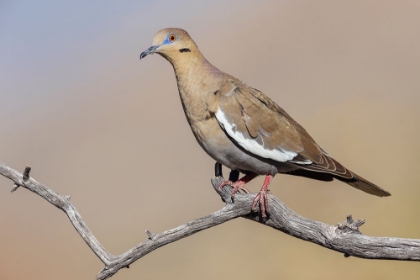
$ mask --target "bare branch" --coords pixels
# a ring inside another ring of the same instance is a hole
[[[92,250],[105,265],[109,264],[116,258],[111,254],[103,247],[83,221],[81,216],[73,205],[69,201],[69,196],[64,196],[57,193],[31,178],[29,176],[30,167],[25,167],[24,175],[0,162],[0,174],[13,181],[15,186],[21,186],[37,194],[58,208],[65,212],[73,225],[79,234]]]
[[[55,206],[64,211],[79,234],[92,250],[104,264],[105,268],[98,274],[97,279],[107,279],[116,273],[122,268],[127,268],[135,261],[160,247],[235,218],[242,217],[255,221],[296,237],[345,254],[346,257],[351,256],[370,259],[382,259],[420,261],[420,240],[385,237],[373,237],[362,235],[358,228],[364,224],[364,220],[355,220],[349,215],[346,221],[334,226],[315,221],[302,217],[290,209],[276,197],[269,195],[270,215],[267,221],[260,219],[258,215],[250,212],[253,199],[255,194],[236,194],[233,203],[231,197],[231,188],[225,187],[220,191],[216,190],[224,178],[220,177],[212,178],[212,185],[216,191],[227,204],[221,209],[205,217],[199,218],[179,227],[155,234],[146,229],[148,239],[119,256],[115,256],[108,252],[98,241],[83,221],[81,216],[76,209],[69,201],[69,197],[60,195],[29,177],[30,168],[24,172],[25,178],[22,174],[0,162],[0,174],[12,180],[16,186],[21,186],[39,195]],[[216,172],[221,176],[221,169],[216,166]],[[231,174],[233,178],[238,174]]]

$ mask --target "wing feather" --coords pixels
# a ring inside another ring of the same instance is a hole
[[[215,114],[217,121],[231,139],[244,149],[260,157],[295,166],[300,168],[291,175],[305,176],[322,180],[330,180],[329,174],[333,177],[338,179],[366,192],[380,196],[388,196],[389,193],[359,176],[347,169],[324,151],[314,140],[303,127],[299,124],[271,99],[259,91],[246,85],[235,78],[231,77],[219,92],[219,105]]]

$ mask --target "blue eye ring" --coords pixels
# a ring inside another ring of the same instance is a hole
[[[177,39],[177,36],[174,34],[169,34],[166,38],[164,42],[164,44],[170,44],[174,43]]]
[[[168,41],[171,43],[175,42],[177,38],[175,34],[170,34],[168,37]]]

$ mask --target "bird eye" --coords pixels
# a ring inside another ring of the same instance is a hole
[[[173,42],[176,41],[177,37],[175,36],[177,35],[171,34],[168,39],[169,39],[169,42]]]

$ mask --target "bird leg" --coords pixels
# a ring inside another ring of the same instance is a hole
[[[231,170],[230,174],[229,175],[229,179],[227,180],[234,182],[238,181],[239,179],[240,172],[236,170]]]
[[[253,173],[249,173],[235,182],[233,182],[230,180],[223,181],[218,187],[219,191],[220,190],[226,185],[229,185],[233,187],[232,194],[233,197],[239,189],[247,193],[251,192],[243,186],[245,185],[245,184],[253,179],[258,176],[257,174]]]
[[[259,205],[262,219],[267,217],[266,213],[269,213],[268,197],[267,196],[268,187],[273,177],[272,175],[266,175],[263,185],[260,191],[254,199],[252,205],[251,210],[254,211],[258,203]]]

